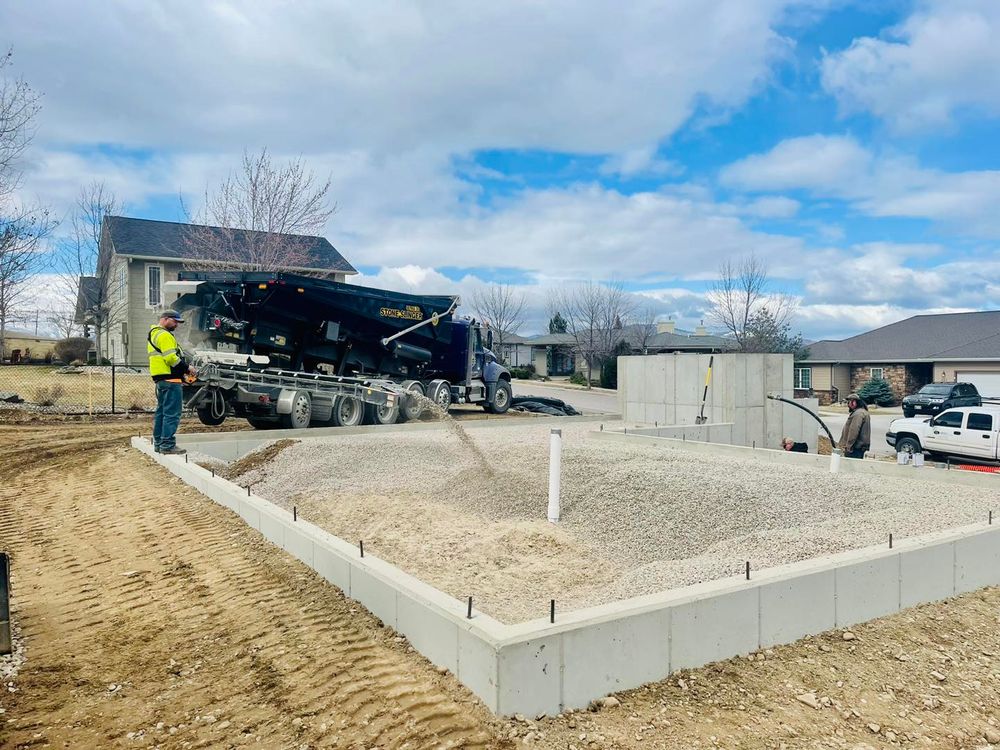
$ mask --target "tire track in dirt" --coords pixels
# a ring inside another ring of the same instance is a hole
[[[362,609],[244,525],[235,515],[218,507],[139,455],[113,444],[137,433],[136,425],[73,426],[53,428],[0,426],[0,474],[8,479],[0,493],[0,544],[13,552],[15,608],[29,652],[18,681],[19,692],[3,697],[7,723],[0,725],[0,747],[50,743],[74,746],[199,746],[261,744],[268,747],[503,747],[494,737],[492,717],[463,687],[440,675]]]

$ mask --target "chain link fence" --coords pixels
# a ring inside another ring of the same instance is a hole
[[[133,365],[73,366],[38,364],[0,364],[0,409],[61,414],[98,414],[151,411],[155,409],[155,391],[148,372],[148,362]]]

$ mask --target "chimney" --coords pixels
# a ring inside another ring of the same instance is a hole
[[[656,327],[656,334],[670,333],[674,333],[675,327],[675,323],[670,318],[666,321],[657,322]]]
[[[696,327],[693,335],[698,336],[704,336],[708,335],[707,329],[705,327],[702,320],[698,326]]]

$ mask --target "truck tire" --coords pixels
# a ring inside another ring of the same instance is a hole
[[[288,429],[303,429],[308,428],[311,420],[311,398],[307,391],[297,391],[292,401],[292,409],[290,413],[281,415],[279,420],[283,428]]]
[[[364,424],[373,425],[388,425],[395,424],[398,419],[400,411],[398,405],[388,406],[378,406],[374,404],[364,404]]]
[[[420,398],[403,398],[399,410],[398,422],[403,422],[418,419],[425,409],[425,405]],[[423,398],[425,394],[423,385],[419,381],[411,380],[406,380],[401,383],[401,387],[408,391]]]
[[[342,396],[337,398],[333,408],[333,421],[337,426],[346,427],[351,427],[358,426],[362,421],[364,414],[363,403],[355,397]]]
[[[484,408],[488,413],[498,414],[502,414],[507,412],[511,405],[512,397],[512,389],[510,383],[505,380],[498,380],[494,393],[493,402],[485,405]]]
[[[446,380],[433,380],[428,384],[427,395],[443,413],[447,413],[452,402],[450,385]]]
[[[197,407],[196,412],[200,422],[205,425],[210,426],[216,426],[221,425],[225,420],[227,416],[224,410],[221,416],[214,415],[211,404]]]
[[[900,452],[913,454],[922,452],[919,442],[916,438],[910,437],[902,437],[897,440],[896,445],[896,451]]]

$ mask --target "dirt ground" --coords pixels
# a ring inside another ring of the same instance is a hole
[[[102,747],[429,748],[768,748],[979,748],[1000,740],[1000,590],[992,589],[913,610],[854,629],[848,639],[840,631],[675,676],[659,684],[619,694],[608,706],[549,719],[496,720],[448,674],[440,674],[395,634],[293,559],[274,549],[234,517],[125,446],[142,422],[37,420],[0,424],[0,545],[13,555],[13,612],[27,656],[18,676],[0,692],[0,748]]]

